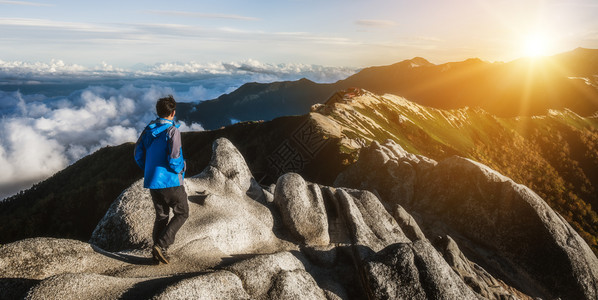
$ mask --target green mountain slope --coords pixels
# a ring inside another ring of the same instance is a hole
[[[422,106],[393,95],[379,96],[366,91],[350,91],[336,94],[324,105],[316,105],[313,110],[334,120],[343,130],[343,136],[351,139],[344,142],[348,149],[376,141],[382,142],[387,139],[392,139],[411,152],[424,155],[438,160],[451,155],[460,155],[483,163],[511,178],[517,182],[528,186],[542,197],[574,227],[598,253],[598,196],[596,192],[598,185],[598,119],[581,117],[570,111],[552,111],[548,116],[534,117],[500,118],[478,109],[441,110]]]

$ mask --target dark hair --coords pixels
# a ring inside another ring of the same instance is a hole
[[[172,95],[167,95],[169,96],[161,98],[157,101],[156,106],[156,110],[159,117],[164,118],[165,118],[171,115],[174,110],[175,112],[176,106],[176,102]]]

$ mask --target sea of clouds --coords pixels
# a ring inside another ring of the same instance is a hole
[[[103,147],[135,141],[147,123],[156,118],[155,103],[158,98],[171,94],[180,102],[195,102],[216,98],[225,93],[230,93],[246,82],[270,82],[306,78],[318,82],[334,82],[354,74],[357,69],[294,64],[267,64],[251,60],[243,62],[219,63],[165,63],[153,65],[138,65],[129,69],[116,68],[107,64],[93,67],[86,67],[57,60],[46,63],[8,62],[0,60],[0,167],[0,200],[47,178],[83,157]],[[194,131],[203,130],[201,124],[189,124],[181,123],[181,131]]]

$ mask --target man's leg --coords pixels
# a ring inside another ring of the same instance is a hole
[[[167,198],[165,196],[165,200],[168,205],[173,208],[174,216],[167,225],[165,230],[158,240],[160,245],[164,248],[167,248],[174,243],[175,237],[180,228],[184,224],[187,219],[189,215],[189,210],[187,196],[184,186],[180,186],[169,189]]]
[[[170,209],[168,205],[165,200],[165,196],[162,190],[158,190],[150,189],[150,194],[151,194],[155,210],[155,220],[152,234],[153,242],[161,247],[165,248],[165,245],[161,245],[159,242],[160,237],[161,237],[166,229],[168,222]]]

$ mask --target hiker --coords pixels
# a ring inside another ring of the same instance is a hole
[[[149,188],[156,214],[152,235],[153,239],[152,256],[157,263],[169,263],[167,252],[168,247],[174,243],[176,234],[188,217],[189,211],[187,195],[183,185],[183,181],[186,168],[186,163],[183,158],[182,148],[179,125],[174,123],[174,118],[176,111],[176,102],[171,94],[167,97],[161,98],[156,102],[156,110],[159,118],[150,122],[141,134],[136,144],[134,153],[135,161],[144,172],[144,187]],[[173,209],[174,217],[169,221],[170,208]]]

